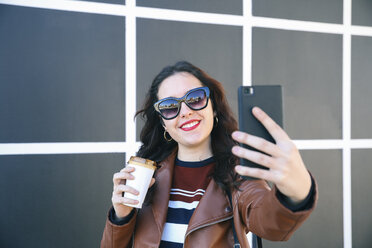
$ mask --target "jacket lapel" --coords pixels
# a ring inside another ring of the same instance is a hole
[[[217,185],[213,179],[212,179],[209,184],[207,188],[205,193],[201,199],[190,220],[186,234],[187,236],[191,232],[199,228],[199,227],[206,226],[210,224],[218,222],[232,217],[232,210],[230,206],[229,201],[227,197],[221,188]]]
[[[155,189],[153,201],[152,206],[152,210],[157,227],[162,232],[166,219],[170,194],[170,190],[172,182],[174,164],[176,153],[177,152],[173,152],[170,156],[160,164],[161,168],[157,172],[155,178],[159,183]]]
[[[172,181],[172,177],[175,155],[173,154],[167,158],[167,159],[160,163],[160,168],[156,172],[155,177],[157,184],[154,190],[153,197],[151,205],[144,205],[142,209],[139,210],[139,214],[137,218],[136,229],[134,237],[134,247],[138,248],[147,247],[158,247],[161,239],[162,233],[166,219],[167,214],[169,197],[170,189]]]

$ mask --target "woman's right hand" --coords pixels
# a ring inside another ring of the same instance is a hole
[[[138,204],[137,200],[130,199],[123,196],[123,193],[127,192],[136,195],[140,194],[137,190],[127,185],[126,184],[126,180],[133,180],[134,176],[131,174],[136,168],[129,166],[127,166],[119,172],[114,174],[113,179],[113,186],[112,203],[117,217],[122,218],[128,215],[132,210],[134,208],[123,204]],[[155,180],[153,177],[150,186],[150,187],[154,184]]]

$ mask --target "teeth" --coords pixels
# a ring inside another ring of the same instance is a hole
[[[189,128],[193,126],[194,126],[200,122],[197,121],[193,121],[193,122],[183,125],[182,128]]]

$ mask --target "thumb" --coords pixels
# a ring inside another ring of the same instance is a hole
[[[150,183],[149,188],[155,183],[155,178],[152,178]]]

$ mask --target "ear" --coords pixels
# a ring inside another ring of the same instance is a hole
[[[213,115],[214,115],[215,118],[217,116],[217,112],[215,110]]]

